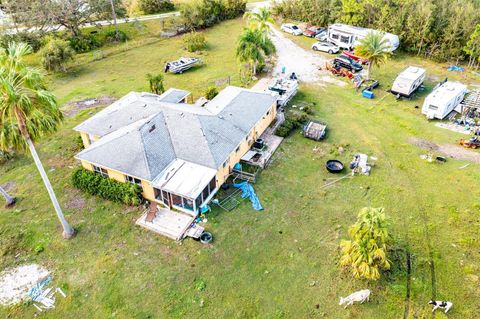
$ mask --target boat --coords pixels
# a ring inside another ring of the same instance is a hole
[[[364,65],[368,63],[368,61],[367,59],[363,59],[360,57],[355,55],[354,52],[345,50],[341,53],[344,55],[358,63],[360,63]]]
[[[170,72],[175,74],[179,74],[182,73],[187,70],[200,63],[200,59],[196,58],[188,57],[181,57],[180,59],[173,61],[167,62],[165,65],[165,72]]]
[[[277,107],[283,107],[287,105],[290,100],[294,97],[298,90],[298,80],[294,77],[290,76],[290,78],[278,78],[272,81],[268,87],[266,91],[277,97]]]

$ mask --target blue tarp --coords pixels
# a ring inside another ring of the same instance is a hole
[[[242,189],[242,193],[241,197],[244,198],[249,198],[252,203],[252,207],[256,210],[263,210],[263,208],[258,198],[252,185],[247,182],[241,182],[243,183],[233,184],[234,187]]]
[[[464,68],[459,66],[453,65],[447,68],[449,69],[446,70],[451,71],[457,71],[464,72],[465,70]]]

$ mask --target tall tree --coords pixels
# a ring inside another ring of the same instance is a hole
[[[31,47],[23,43],[17,43],[11,42],[7,49],[0,49],[0,96],[3,96],[0,100],[0,150],[24,150],[29,149],[47,190],[57,215],[62,225],[64,238],[71,238],[74,234],[74,229],[69,225],[64,216],[53,189],[33,143],[43,136],[56,130],[63,117],[53,94],[46,89],[44,78],[40,71],[27,65],[24,60],[25,56],[31,53]]]
[[[359,213],[357,217],[357,222],[350,227],[348,233],[351,240],[343,240],[341,243],[342,255],[340,261],[341,266],[349,270],[355,278],[376,279],[380,278],[380,271],[383,269],[388,270],[390,267],[390,262],[387,257],[387,242],[389,238],[388,228],[389,224],[382,208],[363,208]]]
[[[255,75],[257,71],[257,67],[259,63],[265,63],[265,58],[275,52],[275,47],[270,39],[270,38],[264,36],[264,35],[260,30],[256,29],[255,30],[247,28],[248,29],[244,29],[237,42],[236,55],[240,62],[244,62],[249,63],[252,69],[253,75]]]
[[[0,192],[4,198],[6,202],[5,207],[10,207],[14,205],[16,201],[16,199],[8,194],[6,190],[0,185]]]
[[[250,28],[260,30],[263,34],[268,34],[269,30],[270,30],[269,23],[274,23],[274,21],[269,9],[264,7],[263,7],[256,11],[251,11],[245,12],[244,17],[244,18],[248,19],[250,26]]]
[[[153,75],[149,73],[146,76],[149,83],[150,89],[151,92],[159,95],[165,92],[164,85],[163,80],[164,82],[164,78],[162,74],[157,74]]]
[[[469,66],[473,67],[476,63],[480,62],[480,24],[477,24],[475,28],[475,29],[470,36],[468,41],[463,50],[469,57]]]
[[[112,0],[110,0],[111,9],[112,13],[112,16],[115,28],[115,38],[118,42],[119,38],[119,31],[117,22],[117,18],[115,8],[114,1]]]
[[[360,41],[360,42],[355,48],[355,53],[359,56],[365,59],[368,59],[368,63],[367,78],[369,80],[371,76],[371,69],[372,65],[379,66],[387,61],[392,54],[390,50],[391,45],[388,39],[384,39],[384,33],[372,31],[368,33],[366,37]]]

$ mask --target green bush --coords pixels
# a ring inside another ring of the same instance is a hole
[[[5,34],[0,37],[0,47],[7,49],[9,42],[23,42],[29,44],[34,52],[37,52],[42,46],[42,35],[38,33],[32,32],[21,32],[13,34]]]
[[[185,25],[188,30],[193,30],[201,28],[206,28],[214,25],[222,21],[235,18],[243,14],[246,9],[246,2],[243,0],[196,0],[186,3],[181,10],[181,15]]]
[[[57,38],[49,38],[45,46],[41,49],[39,53],[41,57],[41,61],[44,68],[49,71],[61,71],[65,72],[66,68],[65,66],[68,61],[72,60],[75,53],[69,45],[67,41]]]
[[[83,53],[88,52],[97,48],[101,47],[102,45],[101,41],[96,38],[95,36],[90,34],[91,35],[82,35],[77,37],[73,37],[69,39],[69,43],[72,48],[78,53]]]
[[[108,42],[112,43],[113,42],[126,42],[128,39],[128,37],[126,33],[121,30],[118,30],[118,36],[117,33],[115,30],[110,30],[105,33],[105,41]]]
[[[72,174],[72,182],[75,187],[89,194],[99,196],[105,199],[130,205],[139,205],[142,201],[142,189],[137,185],[129,183],[122,183],[87,170],[83,168],[79,168]]]
[[[185,48],[188,52],[194,52],[204,50],[206,49],[207,45],[206,39],[203,33],[200,33],[192,31],[192,32],[186,34],[182,37]]]
[[[306,113],[299,111],[290,111],[286,116],[286,118],[283,124],[279,127],[275,133],[277,136],[286,137],[290,135],[290,134],[293,130],[303,126],[308,120],[308,116]]]
[[[206,99],[211,100],[219,93],[217,88],[214,86],[209,86],[205,94]]]
[[[169,0],[139,0],[138,5],[140,10],[144,12],[144,14],[154,14],[173,10],[175,7],[173,3]]]

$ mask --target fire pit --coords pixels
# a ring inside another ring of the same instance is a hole
[[[337,160],[328,160],[326,163],[326,169],[331,173],[340,173],[342,170],[343,172],[344,167],[343,163]]]

